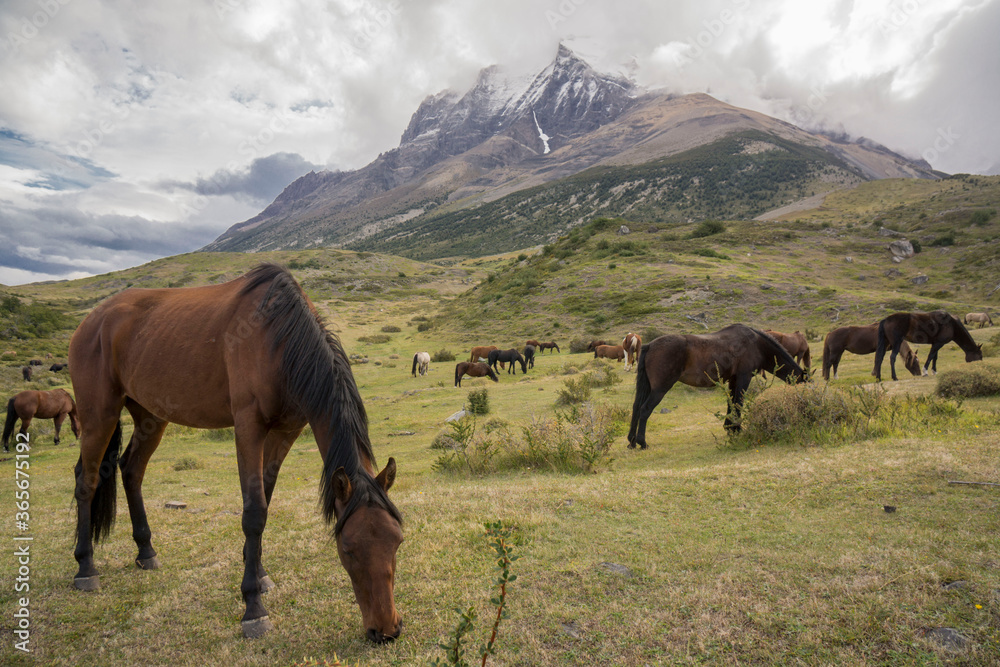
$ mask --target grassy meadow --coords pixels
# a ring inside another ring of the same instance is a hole
[[[1000,403],[995,396],[961,400],[936,398],[937,377],[912,377],[898,364],[899,380],[871,388],[871,358],[846,354],[828,392],[866,391],[881,398],[878,431],[808,429],[761,442],[725,436],[719,414],[726,409],[723,392],[674,386],[649,420],[647,451],[628,450],[620,416],[630,413],[635,373],[569,350],[570,339],[619,338],[630,329],[694,334],[736,321],[782,329],[813,329],[812,356],[818,387],[823,334],[834,326],[863,323],[892,311],[890,300],[943,305],[954,313],[987,303],[987,277],[930,291],[898,280],[886,294],[882,270],[891,267],[868,235],[834,235],[818,222],[733,223],[712,242],[692,239],[692,248],[713,248],[730,258],[683,256],[681,242],[695,225],[666,233],[639,254],[601,255],[615,245],[614,229],[558,241],[552,248],[470,261],[447,267],[378,255],[320,251],[250,255],[186,255],[83,281],[5,288],[26,301],[49,304],[78,320],[99,300],[125,287],[193,285],[233,278],[264,258],[289,265],[352,355],[379,465],[395,456],[399,473],[390,494],[404,515],[404,541],[398,553],[396,604],[406,623],[400,640],[378,647],[366,641],[351,586],[318,508],[319,454],[308,430],[295,444],[281,469],[264,535],[264,563],[277,587],[264,598],[276,630],[251,642],[240,635],[242,558],[241,501],[232,433],[171,426],[147,470],[143,493],[162,569],[140,572],[120,481],[118,521],[110,539],[94,551],[102,589],[92,594],[75,590],[73,471],[79,449],[65,426],[61,446],[52,446],[52,421],[33,423],[30,477],[30,656],[14,650],[15,594],[14,459],[0,454],[0,505],[5,512],[0,553],[0,665],[294,665],[308,657],[377,666],[427,664],[459,621],[455,609],[473,606],[479,617],[469,642],[472,651],[487,640],[495,565],[482,525],[498,519],[513,527],[517,560],[493,665],[1000,665],[1000,488],[948,482],[1000,482]],[[542,455],[526,465],[496,465],[490,473],[472,472],[448,451],[430,447],[472,392],[486,389],[491,412],[476,418],[476,433],[507,427],[511,449],[526,447],[523,430],[571,409],[557,404],[568,383],[590,373],[623,379],[591,391],[590,404],[617,416],[612,447],[589,469],[570,472]],[[500,383],[468,378],[454,388],[454,362],[433,362],[427,377],[410,376],[413,353],[449,351],[462,361],[473,343],[521,347],[527,338],[558,341],[563,352],[540,354],[528,375],[500,373]],[[65,373],[41,370],[29,384],[21,380],[20,365],[47,352],[63,361],[71,327],[45,338],[2,341],[0,393],[71,386]],[[655,311],[630,310],[602,297],[585,304],[570,297],[610,289],[623,272],[640,285],[657,271],[664,282]],[[919,268],[946,283],[960,252],[979,253],[996,220],[950,251],[918,254]],[[951,343],[940,353],[938,372],[965,367],[963,352]],[[995,355],[996,327],[971,331]],[[838,308],[824,310],[817,299],[825,287]],[[848,243],[857,243],[852,264],[841,257]],[[835,271],[816,258],[836,255]],[[166,509],[167,501],[183,501],[186,509]],[[963,638],[950,645],[943,627]]]

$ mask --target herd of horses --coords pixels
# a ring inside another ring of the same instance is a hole
[[[100,575],[94,564],[94,545],[108,538],[116,517],[117,473],[121,473],[137,553],[134,564],[143,571],[160,568],[142,495],[143,476],[169,422],[206,430],[233,427],[243,506],[242,519],[244,572],[240,588],[245,607],[241,625],[244,637],[259,637],[273,628],[261,596],[274,586],[263,564],[262,538],[278,473],[294,441],[309,424],[322,461],[319,487],[322,514],[332,529],[338,559],[349,575],[367,639],[377,643],[394,640],[403,628],[394,597],[396,553],[402,539],[402,515],[387,495],[397,475],[393,457],[379,472],[369,436],[367,415],[344,349],[288,270],[266,263],[235,280],[217,285],[176,289],[131,289],[114,295],[95,307],[73,334],[68,350],[77,405],[65,390],[22,392],[10,400],[3,435],[4,449],[19,417],[25,434],[32,418],[54,418],[57,433],[67,415],[81,447],[75,471],[77,589],[92,591],[100,588]],[[792,383],[809,380],[809,348],[805,337],[733,324],[711,334],[661,336],[646,344],[631,332],[617,346],[594,340],[588,347],[595,357],[619,360],[636,369],[636,387],[627,446],[646,449],[646,424],[655,407],[677,381],[700,388],[726,384],[730,401],[724,428],[737,431],[744,394],[754,373],[767,372]],[[924,368],[934,363],[941,345],[954,340],[966,353],[967,362],[983,357],[962,322],[942,311],[927,313],[897,313],[866,327],[846,327],[830,332],[824,344],[824,378],[835,372],[843,351],[876,355],[874,373],[878,379],[886,350],[895,380],[894,360],[901,352],[908,369],[917,374],[920,366],[907,342],[931,345]],[[509,365],[508,373],[527,372],[536,351],[559,350],[557,343],[528,340],[523,353],[489,346],[472,348],[470,359],[455,365],[455,386],[467,375],[499,381],[495,366]],[[431,356],[422,352],[413,357],[413,376],[427,374]],[[136,425],[123,452],[122,410],[127,410]]]

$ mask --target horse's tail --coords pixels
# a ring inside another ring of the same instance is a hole
[[[829,334],[824,341],[822,360],[822,375],[823,379],[828,381],[830,378],[830,371],[832,364],[832,352],[829,341]]]
[[[641,347],[639,357],[636,363],[637,367],[636,376],[636,388],[629,433],[628,438],[630,444],[634,443],[634,439],[637,431],[641,407],[646,401],[651,393],[651,384],[648,377],[645,366],[645,356],[649,348],[649,344],[646,344]]]
[[[418,359],[419,353],[416,353],[413,358],[412,370],[411,371],[413,376],[416,377]]]
[[[455,380],[454,384],[455,386],[459,386],[460,378],[461,377],[460,370],[460,364],[456,364],[455,371]]]
[[[2,437],[2,443],[5,450],[8,449],[9,441],[14,429],[18,417],[15,406],[15,398],[12,397],[8,402],[7,407],[7,413],[4,425]]]
[[[807,342],[804,354],[802,360],[802,364],[803,368],[811,367],[811,353],[810,348]]]
[[[104,454],[100,467],[98,481],[91,503],[90,512],[90,530],[91,538],[94,543],[99,543],[108,537],[115,521],[117,505],[116,495],[117,489],[117,475],[118,463],[122,442],[122,427],[119,419]],[[82,455],[75,467],[76,478],[79,479],[83,469]]]
[[[876,364],[884,357],[888,344],[888,337],[885,330],[885,320],[879,322],[877,333],[877,341],[875,354]]]

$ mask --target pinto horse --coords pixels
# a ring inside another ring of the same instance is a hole
[[[626,353],[626,359],[624,367],[624,371],[629,371],[634,365],[637,360],[642,344],[641,337],[636,333],[628,332],[623,339],[622,346]]]
[[[402,540],[401,515],[387,495],[397,472],[393,457],[377,476],[365,409],[341,343],[327,328],[292,274],[275,265],[261,265],[234,281],[210,286],[172,289],[132,289],[116,294],[97,306],[82,322],[71,339],[69,353],[82,430],[80,458],[76,466],[77,526],[75,556],[80,566],[73,583],[81,590],[99,589],[99,575],[93,561],[93,543],[107,537],[115,519],[116,469],[120,466],[141,569],[159,568],[140,488],[146,467],[169,422],[196,428],[235,428],[235,445],[243,501],[244,571],[241,588],[245,609],[241,624],[244,637],[258,637],[273,628],[260,596],[273,585],[262,564],[262,537],[279,468],[304,426],[311,425],[322,460],[320,491],[323,516],[331,524],[340,561],[349,574],[368,639],[379,644],[399,636],[402,623],[393,600],[396,552]],[[121,460],[121,409],[128,410],[136,426]]]
[[[822,361],[822,375],[825,380],[830,380],[830,371],[833,370],[833,378],[837,379],[839,363],[845,350],[858,355],[865,355],[874,353],[877,347],[878,323],[864,326],[847,326],[834,329],[827,334],[824,343]],[[904,339],[900,346],[900,352],[903,356],[905,368],[915,376],[920,376],[922,371],[917,353]]]
[[[80,429],[76,404],[71,396],[63,388],[49,391],[24,391],[17,394],[8,401],[7,412],[2,435],[3,451],[9,451],[9,441],[17,421],[21,419],[20,435],[26,435],[33,418],[53,419],[55,431],[54,445],[60,444],[60,428],[68,415],[71,427],[75,437],[80,438]]]
[[[784,333],[767,329],[765,332],[780,342],[782,345],[796,361],[801,366],[806,370],[810,369],[811,361],[810,347],[805,336],[797,330],[791,334]]]
[[[625,359],[625,349],[620,345],[598,345],[594,352],[594,358],[607,358],[621,361]]]
[[[491,367],[496,370],[497,363],[500,363],[502,369],[504,363],[510,364],[506,372],[516,375],[516,371],[515,362],[519,362],[522,369],[522,374],[526,374],[526,359],[514,348],[502,351],[498,350],[494,350],[489,353],[488,362]]]
[[[890,365],[892,379],[897,380],[894,363],[904,340],[914,343],[929,343],[931,347],[924,364],[925,374],[929,367],[936,374],[936,363],[939,349],[949,342],[954,341],[966,354],[966,363],[983,359],[981,346],[975,343],[968,331],[958,319],[943,310],[928,312],[900,312],[889,316],[881,321],[878,326],[877,344],[873,375],[881,381],[881,366],[886,350],[891,348]]]
[[[982,328],[985,326],[994,326],[988,313],[982,312],[980,313],[966,313],[964,320],[964,324],[978,323],[978,328]]]
[[[778,341],[765,333],[741,324],[733,324],[715,333],[695,335],[664,335],[642,346],[637,369],[636,388],[627,447],[647,448],[645,433],[648,418],[670,388],[678,381],[697,387],[711,387],[718,383],[727,382],[729,386],[730,404],[724,427],[731,431],[739,431],[739,414],[742,408],[743,398],[754,372],[767,371],[787,381],[792,377],[798,382],[805,382],[809,376],[795,361]]]
[[[455,387],[461,387],[461,380],[464,375],[468,375],[471,377],[488,377],[495,382],[499,381],[498,377],[491,367],[487,363],[479,362],[460,362],[456,365],[455,372]]]
[[[427,375],[428,370],[431,359],[429,353],[425,352],[419,352],[414,355],[413,361],[412,372],[413,377],[417,377],[418,369],[420,376]]]
[[[538,345],[538,349],[542,352],[547,349],[552,350],[550,349],[555,349],[556,351],[561,353],[559,346],[553,341],[549,342],[543,342]]]

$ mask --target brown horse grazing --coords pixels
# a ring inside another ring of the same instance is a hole
[[[69,416],[72,431],[77,438],[81,435],[76,405],[72,397],[63,388],[49,391],[22,391],[8,401],[7,412],[2,435],[3,451],[9,451],[8,444],[17,420],[21,420],[20,434],[25,436],[33,418],[53,419],[55,431],[54,444],[60,444],[60,430],[65,418]]]
[[[837,328],[828,333],[824,342],[822,361],[822,375],[825,380],[830,380],[830,371],[833,370],[833,379],[837,378],[839,363],[845,350],[858,355],[865,355],[874,353],[877,347],[878,323],[864,326],[848,326]],[[900,352],[903,356],[905,368],[915,376],[919,376],[923,374],[917,354],[904,339],[900,346]]]
[[[544,350],[549,349],[549,350],[554,349],[558,352],[561,353],[559,346],[553,341],[549,342],[545,342],[539,343],[538,348],[540,352],[544,352]]]
[[[456,365],[455,372],[455,387],[461,387],[461,380],[464,375],[468,375],[471,377],[488,377],[495,382],[499,381],[498,376],[488,364],[483,362],[461,362]]]
[[[471,350],[470,362],[476,362],[480,360],[486,361],[488,358],[490,351],[500,349],[494,345],[489,346],[481,346],[473,347]]]
[[[623,339],[622,346],[626,353],[626,359],[624,367],[624,371],[629,371],[634,365],[637,360],[642,344],[641,338],[637,333],[628,332]]]
[[[798,382],[805,382],[809,376],[795,361],[778,341],[764,333],[741,324],[734,324],[712,334],[661,336],[642,347],[637,369],[636,390],[628,439],[628,448],[646,448],[645,430],[648,418],[670,388],[678,381],[697,387],[712,387],[717,383],[728,382],[730,395],[729,408],[724,424],[727,430],[740,430],[739,415],[742,408],[743,396],[755,372],[767,371],[787,381],[792,377]]]
[[[797,330],[791,334],[784,333],[767,329],[765,332],[780,342],[782,345],[796,361],[801,366],[806,370],[810,369],[811,361],[810,347],[805,336]]]
[[[598,346],[608,344],[603,340],[593,340],[587,345],[586,351],[590,352],[595,351]]]
[[[894,363],[904,339],[913,343],[929,343],[931,347],[924,364],[925,373],[929,367],[936,373],[936,363],[939,349],[949,342],[954,341],[966,354],[966,362],[977,361],[983,358],[981,346],[976,344],[964,326],[957,318],[942,310],[927,312],[902,312],[891,315],[879,322],[874,372],[875,377],[881,381],[881,366],[887,348],[891,348],[890,364],[892,379],[897,380]]]
[[[985,326],[994,326],[988,313],[982,312],[980,313],[966,313],[964,320],[964,324],[978,323],[978,328],[982,328]]]
[[[218,285],[172,289],[131,289],[114,295],[96,307],[79,326],[70,341],[69,354],[82,429],[81,454],[76,469],[77,530],[75,556],[80,566],[73,583],[82,591],[100,588],[93,558],[93,543],[107,537],[115,518],[116,471],[122,438],[121,409],[128,409],[136,427],[119,462],[138,553],[136,563],[142,570],[159,568],[141,492],[145,469],[169,422],[197,428],[235,427],[235,445],[243,501],[244,569],[241,590],[246,607],[241,626],[245,637],[258,637],[272,628],[260,596],[273,585],[263,566],[261,539],[280,466],[300,432],[310,424],[323,462],[319,488],[324,519],[332,523],[339,559],[349,574],[368,639],[381,643],[399,636],[402,623],[393,599],[396,553],[402,538],[400,514],[387,495],[397,473],[393,458],[377,476],[364,407],[345,352],[290,273],[278,266],[262,264],[238,279]]]
[[[625,349],[620,345],[598,345],[594,353],[594,358],[607,358],[621,361],[625,359]]]
[[[527,340],[525,344],[527,346],[531,346],[537,349],[539,348],[540,344],[537,340]]]

